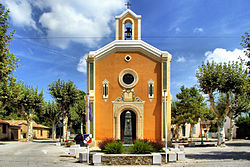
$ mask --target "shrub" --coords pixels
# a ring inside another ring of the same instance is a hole
[[[153,151],[156,152],[161,152],[162,151],[164,146],[165,146],[164,142],[160,140],[155,140],[157,141],[150,141],[149,144],[150,145],[153,147]]]
[[[114,141],[110,143],[107,143],[105,147],[104,152],[108,154],[120,154],[124,152],[124,148],[121,142],[115,141]]]
[[[115,141],[113,138],[107,138],[98,143],[98,147],[102,150],[100,151],[104,151],[105,147],[108,143],[111,143]]]
[[[66,139],[65,143],[65,147],[69,147],[73,145],[75,145],[75,143],[71,141],[68,142]]]
[[[152,152],[153,151],[153,147],[150,145],[149,145],[147,141],[143,140],[144,141],[140,140],[136,140],[134,143],[134,145],[130,147],[129,151],[134,154],[147,154]]]

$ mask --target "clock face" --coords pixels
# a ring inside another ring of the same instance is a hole
[[[134,82],[134,76],[131,74],[125,74],[123,77],[123,81],[124,83],[129,85],[130,84]]]

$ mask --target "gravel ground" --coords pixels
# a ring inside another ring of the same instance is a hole
[[[250,140],[237,140],[230,142],[226,142],[226,146],[224,147],[185,147],[185,153],[186,157],[185,161],[173,163],[169,163],[163,166],[178,167],[194,167],[198,166],[205,167],[212,167],[216,166],[221,167],[250,167]]]
[[[51,141],[40,141],[36,142],[0,142],[0,167],[37,167],[41,166],[56,167],[82,167],[88,165],[84,164],[78,163],[78,160],[72,157],[62,156],[63,155],[67,155],[68,151],[67,148],[55,146],[55,142]],[[184,151],[186,156],[185,160],[167,164],[162,166],[171,167],[235,167],[250,167],[250,140],[235,140],[237,141],[227,142],[225,147],[185,147]]]

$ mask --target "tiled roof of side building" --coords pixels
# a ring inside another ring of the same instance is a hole
[[[7,121],[0,119],[0,124],[9,124]]]
[[[23,124],[27,125],[27,121],[25,120],[9,120],[7,121],[10,125],[14,126],[18,126],[22,124]],[[49,128],[49,127],[43,125],[37,124],[37,123],[33,121],[33,127],[40,128],[50,129]]]
[[[14,125],[18,125],[16,126],[23,124],[27,124],[27,121],[25,120],[6,120],[9,124],[13,126]]]

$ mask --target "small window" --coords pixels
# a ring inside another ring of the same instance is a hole
[[[193,127],[193,132],[191,133],[196,134],[196,126]]]
[[[185,137],[185,130],[186,130],[184,125],[183,127],[182,125],[182,136]]]
[[[106,80],[104,80],[103,83],[103,99],[106,101],[108,98],[108,83],[110,83]]]
[[[148,97],[151,101],[154,97],[154,82],[155,81],[151,80],[149,81],[148,82]]]
[[[6,134],[7,132],[7,125],[5,124],[3,124],[3,129],[2,133]]]
[[[40,136],[42,136],[43,135],[43,131],[41,130],[40,132]]]

